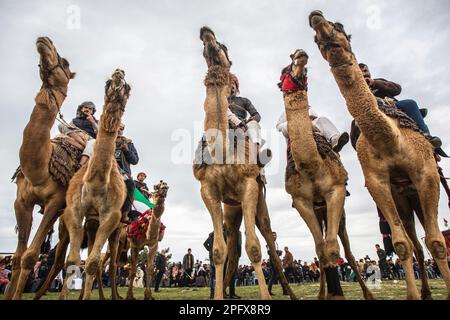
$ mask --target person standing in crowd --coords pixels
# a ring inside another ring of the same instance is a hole
[[[157,271],[155,279],[155,286],[154,291],[159,293],[160,289],[159,288],[161,281],[166,269],[166,261],[165,250],[161,250],[157,256],[156,258],[155,265],[156,271]]]
[[[376,250],[379,260],[379,267],[381,271],[381,275],[383,278],[389,276],[388,265],[387,260],[387,256],[385,250],[382,249],[379,244],[376,244],[375,246]]]
[[[270,270],[270,278],[268,286],[269,294],[271,295],[275,295],[272,291],[273,284],[274,284],[278,281],[279,277],[279,275],[277,271],[270,255],[269,245],[265,245],[268,251],[269,258],[268,262]],[[277,233],[276,232],[272,232],[272,234],[276,249],[276,254],[278,257],[282,255],[282,251],[278,249],[278,245],[276,241],[277,237]],[[288,295],[287,291],[283,288],[283,295]]]
[[[123,137],[123,132],[125,128],[125,124],[121,124],[119,129],[117,138],[116,143],[115,158],[119,167],[121,173],[125,182],[127,190],[127,195],[126,199],[122,208],[122,218],[121,222],[124,223],[129,224],[130,222],[128,215],[131,211],[134,197],[134,191],[135,185],[132,178],[131,170],[130,165],[135,165],[139,162],[139,157],[136,149],[132,141],[124,136]]]
[[[188,248],[188,250],[186,254],[184,255],[183,260],[183,268],[185,272],[185,282],[187,285],[191,276],[194,265],[194,257],[192,253],[191,248]]]
[[[285,254],[283,260],[282,259],[285,275],[288,281],[290,281],[291,278],[294,278],[294,259],[292,254],[289,250],[287,246],[285,247],[284,248]]]
[[[144,181],[145,180],[147,176],[146,173],[142,172],[139,172],[137,176],[137,180],[134,180],[135,187],[136,187],[148,200],[150,196],[150,192],[147,185]]]

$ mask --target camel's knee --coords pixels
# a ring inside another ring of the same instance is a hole
[[[246,249],[249,259],[252,263],[258,263],[261,261],[262,257],[261,253],[260,246],[256,244],[251,244],[247,246]]]
[[[24,269],[28,270],[33,269],[37,260],[37,256],[34,252],[28,251],[22,256],[20,265],[22,269]]]
[[[426,240],[426,241],[427,246],[430,250],[433,257],[440,259],[446,259],[447,257],[447,250],[444,242],[440,240],[434,239]]]
[[[411,244],[406,241],[395,241],[393,245],[396,253],[402,261],[410,258],[412,258],[413,249]]]
[[[86,273],[89,275],[95,275],[97,272],[99,268],[100,264],[100,259],[96,257],[92,259],[91,259],[87,262],[86,269]]]
[[[213,259],[215,264],[217,265],[221,265],[225,263],[226,255],[226,250],[219,248],[217,248],[213,250]]]

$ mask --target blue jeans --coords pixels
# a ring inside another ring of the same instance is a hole
[[[430,134],[430,132],[426,124],[425,123],[421,113],[419,109],[419,107],[415,101],[410,99],[406,99],[408,100],[403,100],[396,102],[396,106],[402,111],[405,113],[416,122],[418,126],[424,133],[429,134]]]

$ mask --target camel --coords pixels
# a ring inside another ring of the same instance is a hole
[[[47,37],[39,37],[36,42],[36,47],[40,57],[39,71],[42,85],[35,99],[36,104],[34,108],[29,121],[23,132],[23,139],[19,154],[21,172],[16,176],[17,194],[14,206],[16,216],[18,236],[18,244],[13,259],[13,266],[11,283],[5,295],[5,300],[16,299],[21,299],[24,288],[30,272],[33,268],[40,252],[40,248],[45,238],[65,206],[65,200],[66,186],[53,179],[49,168],[54,146],[50,140],[50,131],[53,125],[67,94],[69,81],[75,77],[75,73],[71,72],[68,61],[60,56],[52,41]],[[27,248],[32,223],[33,209],[35,205],[40,205],[43,209],[43,217],[31,245]]]
[[[139,251],[144,249],[145,246],[148,246],[147,264],[146,271],[146,289],[144,295],[144,300],[153,300],[151,288],[153,276],[154,262],[154,258],[158,248],[158,242],[162,240],[164,234],[160,233],[161,217],[164,211],[164,204],[168,189],[169,188],[165,182],[160,181],[160,183],[154,187],[156,196],[155,199],[155,205],[152,210],[152,214],[150,219],[148,228],[145,236],[139,239],[128,237],[128,241],[131,251],[131,268],[129,278],[130,282],[127,295],[127,299],[133,300],[133,285],[136,274],[136,268]]]
[[[214,229],[213,257],[216,270],[216,283],[214,299],[222,299],[225,288],[223,279],[224,267],[228,252],[232,252],[229,258],[227,271],[231,272],[237,265],[237,254],[232,247],[237,239],[239,227],[243,216],[244,220],[246,240],[245,248],[257,276],[262,299],[271,299],[264,277],[261,264],[262,257],[260,244],[255,231],[255,224],[259,227],[269,246],[284,286],[293,300],[295,296],[289,287],[282,271],[281,262],[276,254],[267,209],[262,191],[262,184],[260,177],[260,169],[256,160],[251,157],[253,151],[248,140],[243,143],[242,152],[236,152],[236,148],[231,148],[233,156],[225,158],[225,153],[230,147],[228,135],[228,121],[227,117],[228,103],[227,98],[230,92],[230,71],[231,63],[225,46],[217,42],[213,31],[206,26],[200,29],[200,38],[205,46],[203,54],[208,67],[208,72],[204,81],[206,88],[206,97],[204,105],[205,115],[204,125],[207,149],[212,161],[206,165],[195,163],[193,169],[195,178],[201,182],[201,196],[211,216]],[[228,220],[227,226],[234,226],[229,230],[227,243],[225,243],[223,232],[224,219]],[[229,282],[232,276],[228,272],[225,283]]]
[[[358,271],[355,259],[350,249],[350,244],[345,225],[345,216],[344,205],[346,193],[345,185],[348,178],[347,173],[337,153],[332,150],[331,146],[325,147],[321,141],[315,142],[319,137],[310,119],[307,89],[305,78],[308,55],[303,50],[297,49],[291,56],[292,61],[290,75],[296,83],[300,84],[297,90],[284,90],[283,94],[288,127],[290,151],[294,167],[287,165],[285,190],[292,196],[294,206],[306,223],[313,236],[321,270],[319,299],[325,299],[325,279],[327,280],[328,299],[340,299],[344,298],[337,271],[337,262],[340,257],[337,236],[338,234],[343,244],[346,257],[354,272],[366,299],[373,299],[372,293],[367,288]],[[325,152],[318,151],[325,148]],[[325,227],[325,239],[323,232]]]
[[[114,231],[112,235],[110,236],[108,246],[109,249],[102,262],[102,266],[106,265],[106,263],[109,259],[109,274],[111,281],[112,300],[118,300],[122,299],[118,292],[116,280],[118,261],[121,252],[125,249],[127,232],[125,227],[119,226],[118,230]],[[69,243],[69,234],[67,228],[62,220],[60,220],[59,229],[59,239],[55,254],[55,261],[51,268],[45,281],[35,295],[33,299],[38,300],[46,293],[53,280],[64,267],[64,261]],[[85,224],[83,244],[81,245],[81,249],[88,248],[88,254],[92,249],[94,242],[96,232],[98,228],[98,222],[92,219],[88,224]],[[102,281],[102,272],[103,268],[101,267],[98,271],[96,278],[98,286],[100,300],[105,300]],[[84,284],[79,297],[80,301],[84,293]],[[117,236],[117,232],[119,232],[118,239]]]
[[[450,271],[447,264],[446,248],[443,236],[438,227],[437,214],[439,195],[439,184],[440,180],[436,166],[433,147],[427,139],[417,130],[412,127],[404,127],[398,118],[388,116],[379,109],[377,101],[366,83],[350,45],[350,38],[345,32],[342,24],[327,21],[321,11],[313,11],[309,17],[309,21],[316,34],[315,40],[324,59],[328,61],[331,71],[346,102],[348,110],[355,120],[362,133],[357,143],[357,153],[365,178],[365,183],[373,199],[384,215],[390,226],[392,233],[393,246],[405,269],[408,299],[421,299],[415,283],[412,263],[414,244],[411,240],[398,212],[391,187],[392,181],[399,178],[409,179],[417,191],[423,216],[422,222],[425,232],[425,243],[440,269],[448,291],[447,299],[450,299]]]
[[[90,299],[94,277],[100,268],[101,263],[100,258],[101,250],[107,239],[116,244],[110,246],[114,251],[117,247],[117,243],[120,231],[121,209],[127,195],[126,188],[123,178],[119,171],[114,155],[116,144],[116,139],[130,91],[130,87],[125,80],[124,70],[116,69],[111,78],[106,82],[104,110],[100,118],[98,133],[94,148],[94,153],[87,164],[76,173],[70,182],[66,198],[67,206],[61,218],[69,231],[70,249],[66,262],[66,267],[80,266],[80,250],[83,239],[83,232],[82,221],[86,218],[87,229],[90,223],[98,225],[86,263],[86,270],[85,288],[83,296],[84,301]],[[72,281],[74,274],[70,274],[66,277],[59,299],[67,299],[68,289],[68,283]],[[110,260],[115,263],[115,259]]]

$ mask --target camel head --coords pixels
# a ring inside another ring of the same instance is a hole
[[[156,196],[157,203],[163,202],[165,199],[166,198],[169,187],[165,181],[161,180],[160,181],[157,185],[154,185],[154,189]]]
[[[290,55],[290,57],[292,61],[292,66],[291,70],[292,74],[295,78],[299,79],[303,76],[305,71],[305,67],[308,61],[309,57],[306,52],[301,49],[296,49],[294,53]]]
[[[354,60],[354,55],[353,55],[350,43],[351,36],[347,35],[342,24],[337,22],[334,23],[326,20],[321,11],[316,10],[310,13],[309,20],[310,25],[316,32],[315,40],[323,57],[328,61],[331,67],[338,67],[342,65],[351,64]]]
[[[121,107],[121,112],[125,111],[125,106],[129,97],[131,88],[129,84],[125,80],[125,72],[120,69],[116,69],[109,80],[106,82],[105,91],[105,101],[113,102],[117,102]]]
[[[209,27],[205,26],[200,29],[200,38],[202,41],[204,46],[203,55],[207,63],[208,67],[218,65],[228,69],[230,68],[232,63],[229,58],[228,54],[228,50],[226,46],[222,44],[217,41],[214,33]]]
[[[66,87],[69,81],[75,77],[75,73],[71,72],[70,68],[69,63],[65,58],[60,57],[52,41],[47,37],[39,37],[36,41],[36,47],[40,57],[39,70],[40,68],[40,77],[44,84],[57,87]]]

